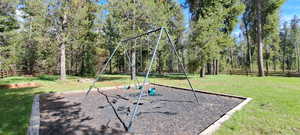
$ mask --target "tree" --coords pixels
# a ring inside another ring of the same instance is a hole
[[[53,1],[45,2],[41,0],[32,2],[31,0],[26,1],[24,10],[28,15],[25,20],[25,27],[23,32],[21,33],[25,39],[21,41],[23,49],[20,50],[20,64],[23,67],[31,67],[33,69],[45,71],[47,73],[56,73],[58,68],[60,73],[62,73],[62,80],[65,76],[66,71],[74,73],[78,75],[94,74],[98,60],[94,60],[99,56],[98,48],[100,48],[100,36],[96,36],[98,31],[96,31],[97,27],[101,27],[101,22],[97,21],[100,19],[101,13],[99,13],[97,18],[95,12],[98,12],[101,6],[96,3],[96,1],[88,1],[76,0],[65,3],[67,1],[58,1],[60,2]],[[31,66],[27,66],[26,63],[32,63]],[[56,64],[60,62],[60,66]],[[22,64],[22,61],[27,62]],[[26,37],[30,35],[30,38]]]
[[[189,67],[192,69],[197,69],[197,65],[201,67],[201,75],[199,76],[204,76],[204,68],[206,64],[208,73],[212,74],[216,74],[218,73],[220,53],[221,53],[229,47],[233,45],[233,40],[230,35],[237,23],[237,18],[242,12],[244,8],[243,4],[239,0],[229,1],[221,0],[217,1],[201,0],[188,0],[187,2],[190,8],[192,15],[192,31],[191,42],[193,43],[192,50],[196,50],[197,54],[193,61],[192,59],[190,65],[194,65],[192,66],[196,68]]]
[[[179,40],[183,30],[183,17],[180,6],[176,2],[167,0],[165,1],[157,1],[141,0],[133,2],[129,0],[121,1],[115,1],[113,0],[108,2],[107,9],[105,10],[109,11],[105,25],[104,36],[107,43],[111,42],[111,44],[105,44],[106,48],[114,48],[116,42],[121,40],[121,38],[131,37],[159,27],[165,27],[170,30],[170,34],[175,37],[177,46],[180,43]],[[131,67],[135,67],[136,71],[141,70],[141,68],[136,68],[135,63],[141,67],[145,67],[147,64],[145,60],[143,62],[139,59],[148,59],[144,56],[141,55],[150,53],[146,46],[148,44],[153,46],[154,40],[153,42],[154,35],[151,35],[147,38],[140,38],[132,42],[128,42],[128,48],[131,56],[136,57],[134,58],[131,57]],[[169,49],[165,46],[160,46],[155,64],[156,71],[161,72],[166,64],[169,53]],[[165,42],[160,42],[163,44]],[[117,60],[121,58],[116,58]],[[113,22],[113,25],[110,23]],[[161,40],[165,40],[164,38]],[[115,64],[118,65],[118,63]]]
[[[252,72],[252,63],[253,47],[251,46],[253,39],[252,41],[250,34],[251,30],[251,21],[253,17],[252,14],[253,14],[251,9],[253,8],[253,1],[247,0],[245,0],[243,1],[246,6],[245,12],[243,13],[242,18],[241,29],[243,32],[245,39],[246,37],[247,49],[247,60],[248,72]]]
[[[16,5],[15,1],[11,0],[3,0],[1,1],[0,2],[0,63],[1,69],[5,69],[9,70],[13,69],[12,65],[16,64],[15,63],[16,56],[15,55],[15,45],[13,44],[13,40],[14,36],[13,36],[16,32],[16,31],[19,27],[19,26],[16,19],[14,15],[16,10]]]
[[[291,21],[291,25],[290,23],[291,29],[290,34],[291,42],[293,45],[295,49],[294,50],[296,59],[297,67],[297,71],[300,72],[300,57],[299,42],[300,32],[299,25],[300,19],[295,15]]]
[[[245,30],[247,30],[245,37],[247,38],[249,45],[252,38],[254,44],[256,44],[257,54],[257,62],[259,74],[259,76],[264,76],[264,62],[263,64],[264,59],[266,59],[266,63],[267,69],[268,72],[270,58],[272,58],[274,64],[278,58],[275,56],[278,51],[279,41],[280,40],[279,35],[279,8],[284,2],[284,0],[275,1],[271,0],[267,0],[261,1],[262,0],[257,0],[254,2],[250,0],[244,0],[244,2],[246,6],[246,10],[242,17],[245,26]],[[248,50],[249,54],[251,53]]]
[[[257,52],[258,50],[257,55],[258,69],[259,73],[258,75],[263,77],[264,76],[265,76],[264,72],[263,59],[263,47],[262,30],[262,22],[261,11],[262,13],[261,4],[262,4],[261,0],[256,0],[256,19],[257,27],[256,25],[257,32],[256,36]]]

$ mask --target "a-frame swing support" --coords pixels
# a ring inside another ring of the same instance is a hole
[[[143,87],[140,91],[137,101],[137,102],[135,105],[134,110],[130,118],[130,120],[127,127],[128,131],[132,131],[132,126],[137,113],[139,104],[143,94],[145,90],[145,85],[148,81],[149,73],[150,75],[152,65],[156,55],[163,32],[165,32],[167,36],[169,42],[171,46],[171,47],[175,53],[176,57],[177,57],[180,64],[184,72],[184,74],[187,80],[189,85],[192,90],[194,95],[197,102],[198,104],[199,102],[199,101],[194,88],[193,87],[189,79],[187,74],[186,69],[176,49],[176,47],[172,40],[170,35],[169,34],[167,29],[163,27],[160,27],[160,28],[152,30],[143,34],[135,36],[135,37],[128,38],[124,40],[120,41],[107,61],[101,71],[96,74],[97,75],[96,79],[90,87],[87,92],[86,95],[87,96],[92,89],[95,88],[95,83],[99,80],[100,76],[99,75],[103,74],[109,62],[111,62],[112,57],[113,57],[118,49],[122,46],[122,42],[125,42],[142,37],[143,36],[148,35],[155,32],[159,31],[160,32],[159,35],[150,63],[148,68],[147,73],[143,82]]]

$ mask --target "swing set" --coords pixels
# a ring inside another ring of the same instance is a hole
[[[140,90],[137,101],[134,107],[134,110],[130,117],[129,121],[127,125],[127,130],[129,131],[133,130],[131,128],[138,111],[139,103],[140,103],[145,91],[145,85],[149,83],[149,75],[151,71],[153,63],[154,60],[157,53],[158,48],[160,44],[160,41],[162,37],[162,34],[165,33],[167,37],[168,42],[175,54],[181,67],[182,67],[184,74],[189,85],[192,90],[197,103],[199,103],[199,101],[194,89],[187,75],[187,73],[184,65],[181,59],[180,58],[175,46],[167,29],[163,27],[158,28],[139,35],[125,39],[119,42],[115,48],[111,55],[106,62],[103,68],[96,74],[97,76],[95,80],[92,84],[87,91],[85,95],[87,97],[92,89],[97,87],[95,86],[96,82],[100,80],[100,75],[102,75],[111,61],[112,59],[120,48],[124,48],[124,54],[127,58],[129,62],[128,64],[131,65],[131,61],[126,48],[123,43],[127,43],[129,41],[137,39],[146,36],[149,41],[149,35],[155,33],[159,32],[158,39],[157,39],[155,47],[152,53],[151,60],[147,68],[146,69],[146,74],[145,74],[143,83],[139,83],[138,79],[136,79],[137,83],[135,88]],[[149,88],[148,93],[149,97],[155,95],[156,90],[154,89],[156,88]],[[127,88],[126,86],[125,89],[129,89],[131,88],[130,84]]]

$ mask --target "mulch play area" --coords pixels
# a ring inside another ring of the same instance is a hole
[[[39,134],[44,135],[92,135],[96,134],[103,135],[108,135],[127,134],[125,129],[128,124],[133,108],[136,103],[139,90],[117,88],[109,90],[93,90],[85,99],[85,91],[77,92],[44,94],[39,96],[39,109],[40,116],[38,128]],[[131,134],[140,135],[195,135],[201,133],[237,106],[244,102],[246,98],[203,92],[195,92],[199,100],[199,105],[196,101],[192,91],[185,89],[160,85],[147,85],[146,89],[155,87],[156,91],[155,96],[144,96],[139,104],[139,109],[131,129]]]

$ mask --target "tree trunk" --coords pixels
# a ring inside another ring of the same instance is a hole
[[[62,40],[62,42],[60,48],[61,55],[60,60],[60,78],[61,80],[65,80],[66,78],[66,67],[65,69],[66,62],[65,49],[66,35],[63,35]],[[62,31],[65,32],[66,28],[67,20],[67,16],[65,12],[63,19],[62,26]]]
[[[73,70],[74,64],[74,57],[73,53],[74,55],[73,50],[74,52],[73,47],[74,46],[70,45],[70,53],[71,51],[70,56],[69,67],[70,73],[67,74],[75,75],[74,74]]]
[[[65,80],[66,78],[66,73],[65,64],[66,66],[65,59],[65,43],[62,43],[60,47],[61,56],[60,59],[60,78],[61,80]]]
[[[249,39],[248,35],[249,36],[247,33],[247,57],[248,55],[247,59],[248,58],[247,62],[249,70],[249,72],[252,72],[252,64],[251,66],[252,60],[251,53],[250,42],[248,41]]]
[[[252,72],[252,67],[251,63],[252,59],[251,54],[250,42],[248,29],[248,25],[246,21],[243,21],[245,26],[245,32],[247,33],[245,33],[247,45],[247,64],[249,72]]]
[[[233,50],[230,46],[230,60],[231,68],[231,72],[234,68],[233,59]]]
[[[285,50],[285,44],[283,48],[283,52],[282,65],[282,71],[284,74],[285,70],[285,52],[286,48]]]
[[[257,40],[257,45],[258,53],[257,57],[258,67],[259,74],[258,75],[262,77],[265,76],[264,74],[263,57],[263,45],[262,32],[262,28],[261,11],[261,2],[262,4],[261,0],[256,0],[256,6],[257,6],[256,10],[257,16],[256,14],[257,24],[257,34],[256,32]]]
[[[268,77],[269,73],[269,63],[267,59],[266,61],[266,74]]]
[[[203,65],[200,70],[200,77],[203,78],[205,77],[205,66]]]
[[[184,54],[185,54],[184,51],[184,49],[180,49],[182,50],[181,56],[182,58],[182,62],[185,67],[186,67],[186,62]],[[178,61],[178,65],[181,65],[179,63]],[[205,71],[204,70],[204,72],[205,72]]]
[[[212,63],[212,75],[215,75],[215,68],[216,70],[215,66],[216,68],[215,60],[213,60]]]
[[[211,69],[211,73],[209,74],[214,75],[215,75],[215,64],[214,60],[210,63]]]
[[[174,72],[174,67],[173,69],[174,63],[174,59],[173,55],[174,57],[173,52],[169,57],[168,63],[168,67],[169,71],[167,71],[171,73]]]
[[[216,61],[215,74],[218,75],[219,73],[219,60],[216,60]]]
[[[134,42],[133,49],[131,53],[131,80],[136,80],[136,48],[135,50],[136,43],[136,39]]]
[[[86,70],[84,69],[86,69],[85,66],[85,45],[82,45],[81,56],[81,60],[80,71],[80,75],[83,76]]]
[[[207,63],[207,72],[210,76],[212,71],[211,72],[212,67],[211,69],[211,63]]]
[[[277,69],[276,68],[276,59],[274,55],[273,58],[273,69],[275,73]]]
[[[299,45],[296,45],[296,53],[297,51],[296,55],[298,56],[296,56],[297,64],[297,72],[300,72],[300,58]]]
[[[211,65],[211,71],[212,69],[211,74],[214,75],[215,75],[215,60],[212,60]]]
[[[134,42],[133,51],[132,49],[131,58],[132,56],[131,63],[131,80],[136,80],[136,50],[135,48],[136,44],[137,40],[136,42],[137,39],[135,39]],[[134,33],[136,28],[135,23],[135,11],[133,8],[133,25],[132,29]],[[133,0],[133,3],[135,7],[135,0]]]
[[[112,58],[111,61],[109,63],[109,73],[112,74]]]

